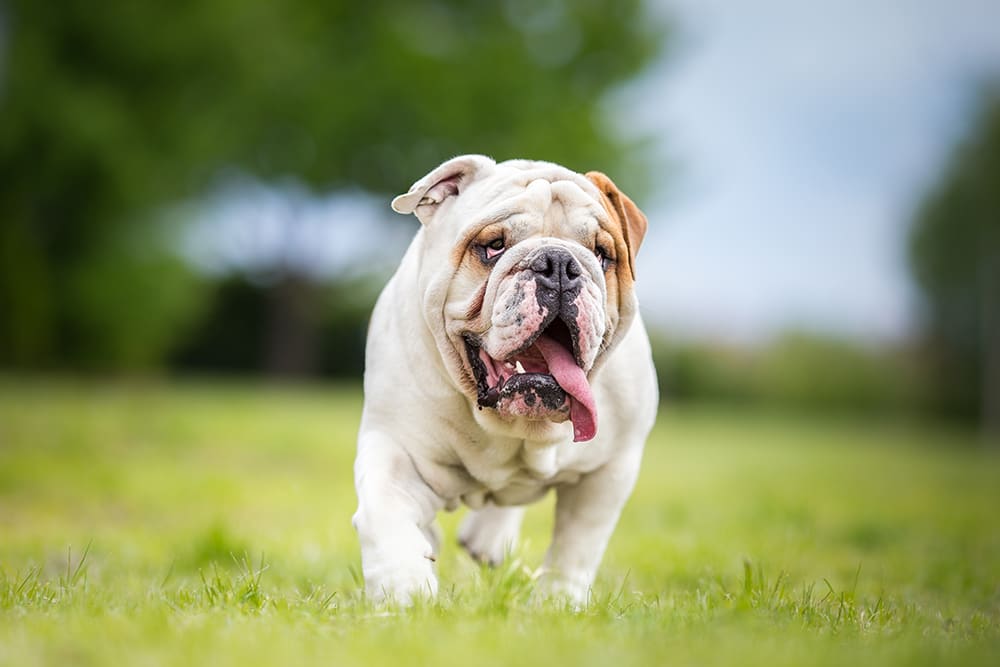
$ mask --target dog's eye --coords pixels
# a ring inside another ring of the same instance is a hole
[[[486,259],[493,259],[502,253],[505,249],[505,242],[503,238],[499,237],[486,244],[483,245]]]
[[[607,272],[614,261],[610,257],[610,253],[604,248],[599,245],[595,247],[595,254],[601,265],[602,271]]]

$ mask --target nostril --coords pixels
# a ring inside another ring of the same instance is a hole
[[[565,266],[565,273],[568,279],[573,280],[580,276],[581,273],[580,268],[575,259],[569,258]]]
[[[535,258],[531,265],[531,270],[543,277],[550,278],[554,275],[554,268],[551,256],[544,254]]]

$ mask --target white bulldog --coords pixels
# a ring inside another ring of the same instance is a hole
[[[375,307],[369,329],[364,386],[365,400],[354,473],[359,504],[352,520],[360,539],[367,596],[404,603],[437,593],[434,563],[441,539],[435,513],[465,504],[472,508],[459,529],[459,541],[474,558],[498,565],[516,542],[525,506],[554,488],[557,494],[554,534],[539,581],[543,591],[584,603],[618,516],[636,481],[644,442],[657,414],[657,385],[647,336],[639,317],[633,288],[635,255],[648,225],[645,216],[603,173],[582,175],[552,163],[518,160],[496,163],[485,156],[467,155],[444,162],[391,202],[397,213],[415,213],[422,225]]]

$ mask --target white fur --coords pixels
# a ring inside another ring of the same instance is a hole
[[[474,388],[470,392],[456,317],[478,284],[456,269],[449,258],[469,227],[499,209],[519,214],[519,224],[533,225],[547,239],[573,249],[602,298],[607,293],[592,253],[574,240],[605,213],[600,193],[585,177],[550,163],[515,161],[498,164],[480,156],[463,156],[439,166],[393,203],[397,210],[417,213],[423,225],[377,303],[371,319],[366,359],[365,404],[359,435],[355,474],[359,504],[353,522],[359,534],[367,595],[376,600],[391,599],[405,603],[437,591],[434,563],[438,547],[435,513],[464,504],[474,508],[460,528],[459,539],[474,557],[497,565],[516,542],[523,510],[515,506],[535,501],[555,487],[557,504],[553,541],[543,562],[542,590],[580,602],[585,601],[614,526],[637,477],[643,445],[656,415],[657,393],[648,340],[631,294],[619,294],[620,309],[606,315],[617,331],[589,376],[598,410],[599,428],[594,440],[574,444],[571,424],[506,419],[476,406]],[[496,289],[487,291],[487,313]],[[513,263],[517,246],[508,251]]]

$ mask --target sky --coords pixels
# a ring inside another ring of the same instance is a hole
[[[646,208],[651,228],[639,259],[639,294],[646,319],[679,336],[748,341],[766,339],[788,329],[804,329],[868,340],[899,340],[911,333],[919,320],[919,296],[906,269],[906,237],[914,209],[967,128],[980,82],[1000,74],[1000,2],[927,0],[722,2],[717,0],[659,0],[656,9],[672,19],[676,29],[674,49],[641,80],[627,88],[616,103],[623,116],[636,116],[672,166]]]

